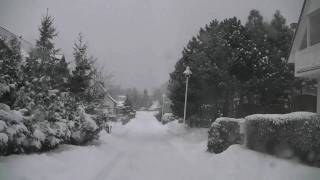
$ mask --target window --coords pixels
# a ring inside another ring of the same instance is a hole
[[[307,48],[307,31],[305,31],[302,41],[301,40],[300,50],[302,50],[306,48]]]
[[[320,10],[318,10],[316,11],[311,14],[310,14],[309,18],[310,28],[309,33],[310,31],[310,44],[311,46],[316,44],[320,43]]]

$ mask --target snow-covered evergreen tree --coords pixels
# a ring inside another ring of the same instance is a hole
[[[77,40],[74,44],[74,52],[73,52],[75,63],[75,68],[72,72],[72,76],[70,82],[70,88],[71,92],[75,94],[77,98],[82,101],[90,101],[91,97],[89,91],[91,85],[91,81],[93,78],[94,73],[93,70],[93,66],[94,60],[92,57],[88,57],[87,49],[88,49],[86,42],[85,42],[81,33],[80,32]]]
[[[22,77],[21,68],[22,58],[20,48],[20,43],[18,39],[14,38],[13,38],[8,41],[8,44],[5,43],[5,41],[0,40],[0,95],[0,102],[5,103],[11,106],[13,105],[15,100],[16,100],[16,92],[19,88],[21,85],[22,81]]]

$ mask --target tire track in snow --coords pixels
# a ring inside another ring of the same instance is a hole
[[[98,173],[99,174],[96,174],[92,180],[101,180],[108,179],[108,178],[111,174],[113,170],[117,168],[117,166],[123,158],[124,153],[122,152],[117,152],[114,156],[114,157],[104,163],[104,164],[100,169]]]

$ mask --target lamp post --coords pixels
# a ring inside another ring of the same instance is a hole
[[[163,94],[162,97],[162,106],[161,119],[161,123],[164,123],[162,122],[163,120],[164,111],[165,105],[165,94]]]
[[[192,73],[189,66],[188,65],[183,73],[185,75],[186,79],[186,83],[185,96],[184,111],[184,115],[183,122],[185,126],[186,124],[186,115],[187,101],[188,85],[188,81]]]

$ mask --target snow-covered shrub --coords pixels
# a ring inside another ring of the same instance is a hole
[[[174,120],[175,120],[175,116],[171,113],[167,113],[163,114],[163,115],[161,119],[163,124],[170,122]]]
[[[74,126],[72,130],[71,139],[71,143],[76,144],[83,144],[88,142],[92,140],[97,138],[100,131],[101,130],[96,123],[93,118],[92,115],[87,114],[84,109],[84,108],[80,106],[78,109],[78,116],[76,117]]]
[[[0,83],[0,96],[1,96],[5,93],[10,91],[10,87],[6,84],[2,83]]]
[[[318,114],[306,112],[297,112],[293,113],[278,115],[280,114],[258,114],[245,117],[247,124],[246,132],[247,134],[247,147],[251,149],[285,157],[295,156],[306,162],[315,163],[320,163],[320,117]]]
[[[8,137],[7,152],[3,152],[6,154],[15,153],[20,153],[25,152],[24,146],[25,146],[28,140],[28,136],[30,135],[30,132],[23,122],[18,122],[12,121],[6,122],[7,126],[7,127],[4,132]]]
[[[240,123],[242,123],[243,119],[223,118],[218,118],[212,124],[209,130],[208,141],[207,147],[209,152],[220,153],[227,149],[230,145],[235,144],[241,144],[241,140],[242,140],[240,132]]]
[[[24,150],[23,146],[26,141],[29,134],[30,133],[24,123],[25,118],[23,116],[19,111],[11,110],[10,111],[10,107],[4,104],[1,104],[0,117],[0,155],[4,155],[12,153],[17,153],[24,152]]]
[[[7,105],[3,103],[0,103],[0,110],[6,111],[10,111],[10,107]]]

